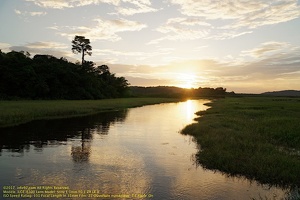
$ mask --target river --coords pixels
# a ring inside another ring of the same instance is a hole
[[[91,116],[68,119],[34,121],[17,127],[0,129],[1,140],[0,145],[0,185],[2,190],[6,187],[17,187],[24,186],[39,187],[43,186],[69,188],[65,193],[74,193],[73,199],[135,199],[198,200],[269,199],[289,199],[294,193],[278,188],[259,184],[254,181],[250,181],[242,177],[231,177],[216,171],[207,170],[195,163],[194,155],[200,147],[194,142],[192,137],[180,134],[181,130],[187,125],[193,122],[195,112],[206,109],[207,100],[189,100],[184,102],[153,105],[113,112],[102,113]],[[43,196],[39,199],[48,199],[49,196]],[[2,191],[0,198],[6,199]],[[41,193],[45,193],[45,189],[41,189]],[[15,188],[16,193],[20,190]],[[32,192],[37,193],[37,189]]]

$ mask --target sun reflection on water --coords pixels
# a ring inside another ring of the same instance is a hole
[[[186,116],[186,122],[188,123],[193,121],[194,115],[193,111],[192,111],[194,107],[195,106],[193,101],[192,100],[188,100],[185,102],[186,112],[185,110],[186,114],[185,112]]]

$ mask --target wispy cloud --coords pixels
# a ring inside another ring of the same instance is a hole
[[[27,0],[25,1],[32,2],[40,7],[58,9],[71,8],[76,7],[89,5],[94,4],[106,3],[118,6],[120,2],[120,0]]]
[[[99,18],[98,18],[93,20],[97,23],[93,26],[67,26],[59,28],[58,27],[54,28],[53,27],[51,28],[61,30],[65,31],[59,34],[73,39],[74,35],[84,35],[88,38],[92,40],[105,40],[112,41],[114,42],[123,39],[117,34],[121,32],[135,31],[139,31],[148,26],[146,25],[136,21],[131,21],[126,19],[106,20]]]
[[[211,25],[199,19],[195,18],[169,18],[165,24],[157,28],[156,31],[166,34],[166,35],[157,39],[152,40],[147,44],[156,44],[164,40],[178,40],[176,41],[193,40],[203,38],[207,36],[210,32],[210,29]]]
[[[42,16],[48,14],[45,12],[29,12],[29,15],[32,16]]]
[[[181,13],[185,15],[190,16],[202,17],[209,20],[216,19],[230,19],[235,21],[229,26],[236,28],[245,27],[250,28],[255,28],[266,25],[275,24],[288,21],[300,17],[300,11],[299,6],[295,0],[234,0],[236,1],[230,0],[217,1],[205,0],[200,1],[196,0],[169,0],[174,4],[180,6]]]
[[[37,5],[41,7],[48,8],[53,8],[60,9],[72,7],[71,3],[72,1],[56,0],[27,0],[25,1],[32,2]]]
[[[34,43],[29,43],[26,45],[28,48],[43,49],[66,49],[70,47],[63,43],[53,42],[32,42]]]
[[[171,48],[158,48],[156,51],[152,52],[132,51],[123,51],[112,49],[97,49],[93,50],[93,55],[98,56],[102,56],[104,59],[108,57],[127,58],[128,60],[129,56],[131,60],[139,61],[143,61],[146,62],[146,60],[150,60],[152,63],[154,58],[155,61],[155,57],[160,57],[165,56],[172,53],[171,52],[175,49]],[[111,63],[116,63],[121,62],[117,59],[111,61]]]
[[[282,22],[286,22],[300,17],[300,11],[299,6],[295,0],[233,0],[226,0],[220,1],[204,0],[200,1],[196,0],[170,0],[174,5],[178,5],[181,13],[188,17],[196,17],[200,18],[206,22],[215,22],[218,20],[223,23],[214,23],[212,31],[210,35],[205,39],[212,39],[219,40],[230,39],[247,34],[252,33],[254,29],[263,26],[281,23]]]
[[[34,12],[22,11],[15,9],[14,12],[19,15],[28,16],[33,16],[31,17],[36,16],[43,16],[47,14],[47,12],[42,12],[38,11]]]
[[[156,39],[151,40],[148,44],[157,44],[162,41],[167,40],[175,40],[184,41],[188,40],[207,39],[221,40],[230,39],[254,32],[251,30],[246,30],[240,31],[233,29],[228,29],[217,27],[205,21],[201,18],[197,17],[181,17],[177,18],[172,18],[168,19],[166,23],[155,30],[166,35]]]
[[[236,88],[238,83],[245,91],[245,89],[255,91],[254,87],[255,88],[260,88],[261,91],[265,91],[269,88],[273,88],[273,90],[279,89],[278,90],[294,88],[295,89],[299,89],[299,84],[300,76],[299,72],[300,60],[300,47],[294,47],[286,43],[281,43],[272,41],[274,42],[265,43],[249,52],[255,56],[260,56],[260,59],[256,59],[242,63],[239,67],[230,67],[226,70],[222,71],[222,73],[216,76],[220,78],[233,75],[240,75],[249,76],[248,80],[241,80],[237,82],[235,81],[226,83]]]
[[[97,5],[103,3],[109,4],[115,6],[116,13],[113,14],[130,15],[132,15],[141,13],[156,12],[158,9],[152,7],[151,4],[150,0],[67,0],[69,1],[63,0],[27,0],[25,1],[32,2],[40,7],[56,9],[61,9],[78,7],[90,5]]]
[[[19,15],[21,15],[23,13],[19,10],[15,9],[14,12]]]
[[[284,42],[280,42],[270,41],[271,42],[267,42],[263,43],[258,47],[251,50],[243,51],[242,50],[242,55],[248,56],[247,55],[257,58],[261,58],[260,57],[264,56],[269,53],[275,53],[279,51],[285,50],[285,48],[289,46],[289,44]]]
[[[100,49],[102,50],[97,49],[93,51],[94,55],[105,56],[143,56],[144,54],[144,52],[130,52],[126,51],[128,52],[121,51],[110,49]]]
[[[176,24],[180,25],[193,26],[197,25],[202,26],[206,26],[211,27],[212,25],[198,18],[190,18],[178,17],[176,18],[172,18],[168,19],[166,24],[169,25],[176,25]]]
[[[151,6],[151,2],[148,0],[123,0],[121,1],[125,3],[129,3],[134,7],[122,7],[122,4],[116,8],[116,10],[119,14],[126,15],[132,15],[142,13],[144,13],[155,12],[159,10],[152,7]]]
[[[213,0],[200,0],[202,1],[194,0],[170,0],[170,2],[176,5],[179,5],[181,13],[188,16],[192,16],[203,17],[206,19],[235,19],[239,18],[243,15],[247,15],[256,11],[267,7],[267,3],[257,0],[243,0],[245,1],[238,0],[234,1],[230,0],[217,1]]]
[[[262,26],[276,24],[283,22],[285,22],[298,18],[300,15],[300,10],[299,5],[297,5],[296,1],[292,0],[278,0],[276,1],[272,0],[274,1],[269,1],[269,3],[267,7],[258,9],[253,13],[248,14],[242,17],[234,23],[231,27],[233,28],[237,28],[246,27],[252,29]]]
[[[220,30],[214,30],[214,32],[203,39],[210,39],[219,40],[223,40],[235,38],[240,36],[252,33],[254,31],[247,30],[249,31],[240,31],[228,29],[228,30],[221,29],[223,30],[218,29]]]

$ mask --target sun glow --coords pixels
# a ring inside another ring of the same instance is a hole
[[[196,81],[197,83],[196,76],[193,74],[180,74],[178,78],[179,83],[178,86],[183,88],[190,89],[194,87],[196,87]]]
[[[190,89],[194,87],[194,85],[192,81],[187,81],[187,82],[180,85],[181,88]]]

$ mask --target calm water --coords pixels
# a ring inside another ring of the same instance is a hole
[[[42,121],[37,121],[13,128],[0,129],[1,136],[0,147],[0,182],[1,190],[5,185],[26,186],[36,186],[40,185],[55,186],[68,186],[73,190],[100,190],[102,194],[149,194],[153,195],[152,199],[189,200],[205,199],[210,200],[229,199],[279,199],[293,197],[293,192],[284,191],[278,188],[263,186],[245,179],[228,177],[217,172],[206,170],[195,164],[194,156],[198,148],[191,136],[180,135],[180,130],[192,122],[196,111],[203,110],[207,108],[204,104],[207,100],[190,100],[185,102],[164,104],[140,107],[118,112],[103,113],[98,115],[73,119]]]

